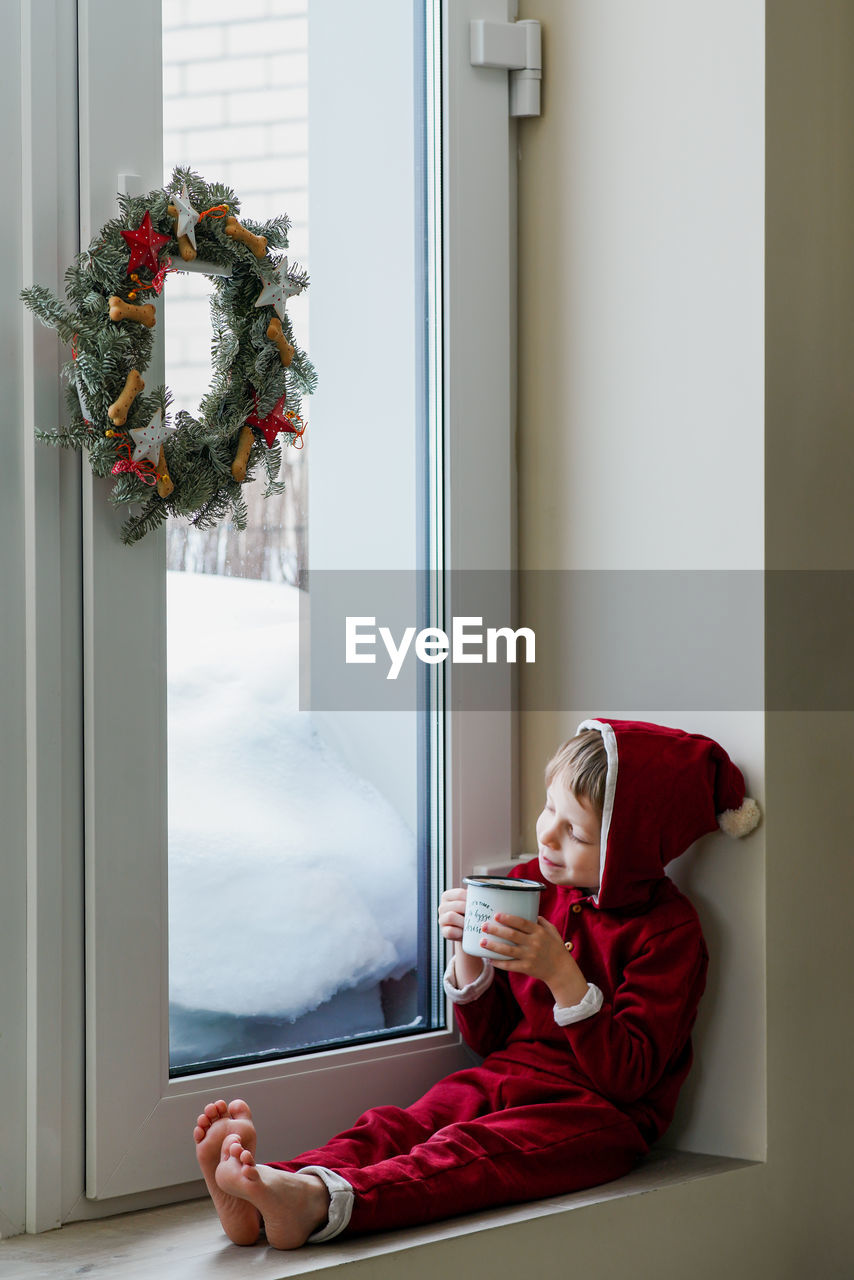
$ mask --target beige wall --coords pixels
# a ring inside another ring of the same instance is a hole
[[[524,567],[710,567],[736,568],[847,567],[854,552],[850,491],[854,469],[854,362],[851,351],[854,287],[854,8],[842,0],[757,2],[680,4],[653,0],[527,0],[520,15],[544,20],[545,116],[523,126],[520,178],[520,564]],[[852,884],[851,714],[774,712],[766,716],[763,790],[761,729],[737,714],[718,733],[764,794],[765,888],[745,915],[738,866],[725,856],[738,932],[764,933],[767,983],[767,1164],[657,1194],[578,1211],[570,1218],[497,1233],[494,1255],[506,1264],[535,1242],[540,1266],[568,1264],[590,1276],[720,1277],[849,1277],[852,1273],[849,1139],[854,1130],[848,1075],[852,1057],[850,903]],[[571,714],[531,713],[522,716],[523,848],[539,805],[541,763],[559,737],[574,727]],[[628,486],[633,473],[645,476],[652,500],[667,494],[687,519],[667,541],[655,514],[645,519]],[[635,439],[622,446],[617,431],[629,425],[661,444],[660,488]],[[770,615],[766,654],[770,662],[795,620],[782,609]],[[756,272],[763,264],[764,349],[756,343]],[[715,548],[694,527],[707,518],[720,534]],[[709,237],[709,201],[726,238]],[[617,521],[599,537],[604,503]],[[733,1106],[741,1105],[738,1079],[730,1081]],[[763,446],[766,512],[762,532]],[[690,440],[673,435],[677,421]]]
[[[534,820],[542,802],[542,764],[585,715],[605,714],[672,724],[719,739],[745,771],[752,794],[764,801],[764,723],[761,708],[762,620],[747,629],[743,643],[758,659],[754,702],[738,711],[701,703],[706,681],[695,679],[697,702],[636,700],[627,705],[590,687],[595,681],[575,674],[581,652],[603,652],[603,623],[575,599],[587,588],[567,571],[594,572],[606,591],[633,598],[634,633],[614,625],[612,647],[621,669],[633,670],[641,644],[637,624],[650,596],[652,572],[671,571],[668,589],[712,571],[752,572],[759,597],[763,559],[764,313],[764,7],[761,0],[685,4],[683,0],[557,0],[526,9],[544,21],[544,115],[521,126],[519,190],[520,371],[518,437],[520,567],[556,571],[552,595],[522,574],[521,615],[542,639],[558,633],[568,638],[545,690],[541,670],[521,680],[521,706],[546,705],[545,692],[561,711],[523,711],[521,718],[521,849],[532,849]],[[667,1141],[690,1150],[757,1159],[766,1157],[764,831],[741,846],[716,834],[673,869],[699,909],[712,955],[710,981],[696,1030],[697,1063]],[[685,604],[688,644],[710,629],[702,608]],[[665,680],[643,688],[666,696]]]

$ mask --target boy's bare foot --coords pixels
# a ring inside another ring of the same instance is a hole
[[[326,1186],[320,1178],[313,1174],[294,1173],[255,1164],[254,1156],[236,1133],[227,1136],[223,1144],[221,1162],[217,1165],[215,1177],[221,1194],[230,1200],[236,1198],[250,1211],[259,1215],[263,1220],[268,1243],[277,1249],[288,1250],[302,1246],[311,1234],[327,1221],[330,1199]]]
[[[245,1199],[230,1195],[217,1184],[215,1174],[221,1159],[225,1137],[236,1135],[245,1150],[255,1156],[257,1137],[250,1109],[244,1101],[238,1099],[227,1104],[222,1100],[209,1103],[198,1118],[194,1131],[197,1158],[224,1230],[233,1242],[240,1245],[253,1245],[260,1235],[261,1223],[257,1210]]]

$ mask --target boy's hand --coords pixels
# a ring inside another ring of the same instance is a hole
[[[535,924],[520,917],[501,913],[483,926],[484,937],[482,944],[484,952],[496,968],[524,974],[540,979],[548,985],[558,1006],[570,1007],[579,1002],[586,995],[588,985],[575,961],[566,949],[561,935],[553,924],[540,915]]]
[[[445,889],[442,895],[438,911],[438,920],[443,937],[450,941],[462,941],[467,889],[461,887]]]

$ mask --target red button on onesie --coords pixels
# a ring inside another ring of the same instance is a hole
[[[708,956],[695,910],[664,874],[664,865],[717,825],[716,813],[730,834],[744,834],[759,818],[755,804],[744,800],[743,777],[713,740],[637,722],[586,721],[582,727],[602,732],[609,758],[597,894],[550,884],[543,889],[540,911],[573,945],[572,953],[586,979],[601,990],[604,1002],[594,1015],[564,1027],[555,1023],[553,995],[542,980],[495,969],[493,983],[474,1001],[455,1005],[456,1019],[465,1040],[485,1061],[444,1078],[408,1108],[377,1106],[321,1148],[273,1166],[294,1171],[311,1164],[336,1171],[354,1188],[355,1198],[348,1234],[398,1228],[498,1205],[541,1198],[597,1185],[625,1174],[668,1126],[692,1057],[690,1034],[705,981]],[[537,878],[538,862],[534,860],[513,871],[515,876]]]

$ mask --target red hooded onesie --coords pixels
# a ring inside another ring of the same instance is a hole
[[[314,1237],[397,1228],[502,1204],[541,1198],[589,1187],[624,1175],[668,1126],[692,1058],[690,1035],[705,981],[708,955],[695,909],[664,873],[665,864],[719,825],[731,835],[747,834],[760,818],[755,802],[745,799],[743,777],[720,746],[709,738],[641,722],[590,720],[578,727],[602,732],[608,758],[598,892],[546,884],[539,911],[563,934],[589,986],[587,998],[572,1010],[558,1010],[548,987],[539,979],[486,966],[480,979],[459,991],[450,965],[445,979],[463,1038],[484,1059],[481,1065],[449,1075],[409,1108],[375,1107],[322,1148],[275,1167],[319,1171],[332,1191],[339,1225]],[[512,871],[515,877],[538,879],[538,862],[535,858]]]

